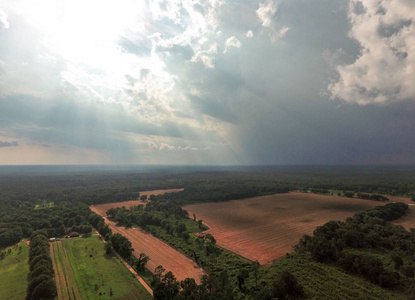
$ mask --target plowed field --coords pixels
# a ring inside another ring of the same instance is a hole
[[[355,213],[386,203],[375,201],[301,193],[290,193],[286,194],[278,194],[225,202],[188,205],[184,207],[191,215],[195,212],[197,219],[201,219],[210,228],[207,232],[214,236],[218,245],[253,261],[258,260],[261,265],[268,264],[292,251],[292,247],[297,244],[300,238],[305,234],[311,235],[315,228],[331,220],[344,220]]]
[[[119,226],[115,226],[115,223],[105,218],[105,222],[109,225],[113,233],[119,233],[121,234],[130,240],[134,249],[133,255],[138,257],[140,253],[144,253],[150,257],[147,267],[152,273],[157,266],[161,265],[168,271],[172,271],[178,280],[183,280],[188,277],[194,278],[198,284],[200,281],[201,277],[204,273],[203,269],[199,268],[193,261],[167,244],[151,235],[137,228],[131,228],[127,229]],[[121,203],[130,203],[134,201],[126,201],[128,202],[112,203],[91,206],[90,209],[104,217],[106,216],[106,212],[109,208],[118,207]],[[158,194],[180,191],[184,189],[177,189],[173,190],[160,190],[156,191],[140,192],[140,195],[147,194],[147,195]],[[124,206],[128,207],[126,204]]]
[[[134,249],[133,255],[138,257],[140,253],[145,253],[151,258],[147,265],[148,269],[153,272],[157,266],[161,265],[168,271],[172,271],[178,280],[183,280],[188,277],[194,278],[198,284],[200,282],[201,276],[204,274],[203,269],[199,268],[193,261],[167,244],[151,235],[137,228],[131,228],[127,229],[123,227],[117,227],[114,222],[112,222],[106,219],[106,223],[111,227],[113,233],[119,233],[121,234],[130,240]]]

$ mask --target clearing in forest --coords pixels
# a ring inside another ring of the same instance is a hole
[[[129,208],[133,206],[141,205],[145,205],[146,202],[136,199],[138,200],[134,200],[119,202],[107,203],[95,205],[90,206],[91,210],[93,206],[95,212],[103,216],[105,216],[107,211],[111,208],[120,208],[124,206],[127,208]],[[140,197],[144,195],[148,197],[152,196],[150,195],[155,195],[155,196],[168,193],[172,193],[179,192],[184,190],[182,187],[178,189],[154,190],[150,191],[144,191],[140,192]]]
[[[26,279],[29,273],[28,254],[28,247],[27,242],[23,241],[15,245],[0,250],[0,299],[25,299],[28,283]]]
[[[316,227],[320,226],[331,220],[344,220],[357,212],[388,203],[368,200],[294,192],[285,194],[277,194],[218,203],[193,204],[183,207],[191,215],[196,214],[197,218],[202,220],[209,228],[208,232],[214,236],[218,245],[253,261],[257,260],[261,265],[268,264],[290,252],[304,234],[312,234]]]
[[[133,255],[138,257],[140,253],[144,253],[150,257],[150,260],[147,264],[147,269],[154,273],[155,268],[161,265],[165,268],[166,272],[171,271],[175,275],[178,280],[183,280],[188,277],[194,278],[197,283],[200,283],[200,279],[204,272],[196,263],[169,245],[150,234],[138,228],[126,228],[114,225],[116,224],[106,218],[106,211],[111,208],[126,206],[128,208],[135,205],[145,204],[139,200],[132,201],[109,203],[89,206],[91,210],[105,218],[105,222],[109,225],[113,233],[119,233],[121,234],[130,240],[134,249]],[[149,196],[182,191],[184,189],[171,189],[167,190],[157,190],[140,192],[140,196],[145,195]]]
[[[105,243],[94,234],[91,238],[82,238],[66,239],[60,242],[55,242],[51,244],[53,251],[55,275],[58,288],[58,299],[124,299],[149,300],[153,298],[148,291],[144,288],[117,257],[105,254]]]
[[[134,250],[133,255],[138,258],[140,253],[144,253],[150,257],[150,259],[146,266],[149,271],[154,272],[155,268],[162,265],[166,272],[171,271],[179,281],[183,280],[188,277],[194,278],[197,283],[200,283],[201,277],[204,273],[203,269],[197,266],[197,264],[187,257],[169,245],[150,234],[138,228],[127,228],[120,226],[118,226],[113,222],[105,218],[105,222],[109,225],[113,233],[118,233],[129,239]],[[92,206],[90,210],[97,212]]]

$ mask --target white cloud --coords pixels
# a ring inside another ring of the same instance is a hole
[[[213,69],[215,67],[213,62],[215,58],[218,51],[217,50],[217,44],[215,43],[211,45],[209,49],[205,50],[200,50],[194,54],[194,55],[191,60],[192,62],[196,62],[201,61],[205,67],[209,69]]]
[[[256,12],[258,17],[262,22],[262,26],[265,27],[271,27],[273,24],[273,19],[277,11],[277,3],[272,0],[267,1],[259,4],[259,7]]]
[[[228,52],[231,48],[235,47],[236,48],[240,48],[242,44],[241,43],[236,37],[233,36],[227,39],[225,44],[225,48],[223,52],[224,53]]]
[[[348,15],[351,27],[348,35],[358,42],[361,47],[359,55],[353,63],[344,65],[338,65],[336,69],[338,77],[327,87],[332,99],[339,99],[348,103],[357,103],[363,105],[374,103],[385,103],[397,101],[415,100],[415,2],[410,0],[396,0],[392,1],[384,0],[350,0],[348,11]]]
[[[278,5],[276,1],[270,0],[265,1],[267,2],[261,2],[258,9],[256,11],[257,16],[260,20],[263,28],[261,32],[269,37],[272,42],[275,42],[278,38],[283,38],[290,29],[290,28],[285,26],[281,29],[277,29],[275,22],[275,17],[278,10]]]
[[[3,27],[3,28],[8,29],[10,27],[10,23],[9,23],[7,14],[2,10],[0,8],[0,25],[4,26]]]
[[[160,148],[158,149],[163,150],[175,150],[177,149],[173,146],[169,145],[165,143],[161,143]]]
[[[176,147],[167,143],[160,143],[160,146],[158,146],[155,142],[151,141],[148,141],[148,146],[151,150],[162,151],[198,151],[202,149],[201,148],[188,146],[178,146]],[[211,147],[204,147],[202,150],[211,150]]]
[[[252,30],[248,30],[250,31],[246,32],[246,34],[245,34],[247,38],[252,38],[253,36],[253,31]]]

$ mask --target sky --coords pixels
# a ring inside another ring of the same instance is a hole
[[[215,165],[288,164],[415,164],[415,0],[279,0],[251,1],[201,0],[117,0],[0,0],[0,164],[210,164]]]

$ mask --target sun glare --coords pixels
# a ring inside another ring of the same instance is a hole
[[[45,39],[46,44],[67,60],[84,63],[109,63],[105,60],[112,52],[117,50],[116,40],[122,35],[127,28],[133,28],[139,31],[144,2],[131,0],[111,1],[91,0],[87,1],[73,0],[43,0],[41,1],[34,1],[21,7],[22,13],[26,15],[29,22],[41,32]]]

